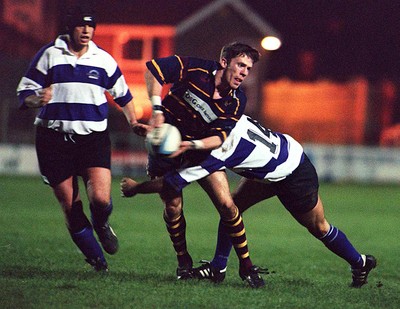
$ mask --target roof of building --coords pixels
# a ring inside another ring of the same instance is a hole
[[[202,8],[192,15],[180,22],[177,26],[176,31],[177,35],[183,34],[190,30],[191,28],[195,27],[203,21],[213,16],[222,8],[229,6],[233,9],[245,19],[249,24],[253,25],[255,29],[259,31],[260,35],[267,36],[265,35],[275,36],[279,38],[281,37],[280,33],[270,25],[259,15],[246,4],[240,0],[217,0],[210,3]]]

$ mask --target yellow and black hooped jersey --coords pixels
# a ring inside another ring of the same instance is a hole
[[[172,84],[169,93],[163,98],[162,105],[166,121],[178,127],[184,140],[199,139],[211,136],[219,136],[223,142],[227,137],[240,118],[244,111],[247,99],[244,93],[240,89],[232,90],[224,97],[220,99],[213,99],[213,95],[215,90],[215,73],[221,68],[218,62],[191,57],[176,56],[154,59],[146,63],[147,67],[161,84]]]

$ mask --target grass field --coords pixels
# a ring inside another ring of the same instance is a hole
[[[179,282],[175,278],[176,259],[162,220],[162,206],[157,195],[146,195],[128,199],[119,198],[119,178],[113,182],[114,210],[111,222],[120,240],[120,252],[114,256],[108,256],[110,271],[107,275],[96,273],[83,261],[83,257],[75,248],[66,230],[61,212],[49,188],[43,185],[38,177],[33,178],[0,176],[0,308],[282,308],[322,308],[337,309],[400,308],[400,247],[399,243],[400,191],[398,186],[336,184],[323,184],[320,191],[328,220],[346,233],[348,237],[361,252],[374,254],[378,259],[378,267],[371,272],[368,285],[360,289],[352,289],[348,287],[351,277],[347,263],[332,254],[318,241],[309,235],[307,231],[294,221],[275,198],[251,208],[244,216],[252,259],[255,264],[268,268],[273,274],[265,276],[266,287],[258,290],[249,289],[238,277],[237,259],[235,255],[231,257],[225,281],[218,286],[206,281]],[[216,212],[198,185],[194,184],[185,190],[185,208],[189,249],[194,260],[210,259],[213,255],[218,217]]]

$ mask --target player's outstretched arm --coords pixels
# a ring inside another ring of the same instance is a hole
[[[194,150],[209,151],[217,148],[221,146],[223,144],[222,143],[221,139],[217,136],[209,136],[211,137],[207,137],[200,140],[182,141],[180,146],[178,150],[173,153],[168,157],[173,158],[174,158],[189,150]]]
[[[161,193],[163,189],[163,179],[162,177],[148,181],[143,182],[139,183],[132,179],[127,177],[125,177],[121,180],[120,184],[121,196],[124,197],[132,197],[138,194],[140,194]]]
[[[150,126],[138,122],[136,116],[133,100],[130,101],[130,102],[125,105],[122,109],[123,112],[128,122],[134,133],[140,136],[145,137],[149,130],[150,130]]]
[[[163,86],[153,75],[149,70],[145,70],[145,79],[148,95],[152,104],[153,111],[151,119],[150,118],[149,124],[152,128],[159,127],[163,124],[165,119],[162,110],[162,98],[161,100]]]

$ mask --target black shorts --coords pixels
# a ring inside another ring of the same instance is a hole
[[[281,181],[271,184],[277,196],[281,202],[289,212],[299,214],[308,212],[316,206],[318,199],[318,195],[319,183],[317,174],[315,168],[307,156],[304,154],[303,160],[293,173]]]
[[[41,174],[45,183],[54,186],[60,183],[71,176],[78,175],[82,175],[85,170],[90,167],[103,167],[109,169],[111,168],[111,144],[108,131],[96,132],[86,135],[69,134],[38,126],[36,133],[36,150]]]

